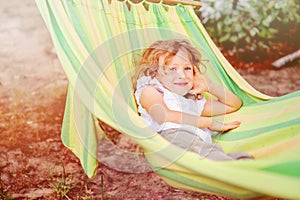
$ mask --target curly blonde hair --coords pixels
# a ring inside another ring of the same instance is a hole
[[[136,80],[143,76],[151,76],[153,79],[157,74],[159,66],[159,59],[163,56],[164,59],[162,64],[165,65],[171,58],[177,54],[180,50],[185,52],[188,56],[188,59],[192,65],[198,69],[201,73],[200,67],[201,63],[201,55],[199,51],[194,47],[187,40],[177,39],[173,39],[169,40],[160,40],[155,42],[151,45],[143,52],[140,60],[137,64],[136,70],[135,74],[133,78],[133,84],[135,89],[136,84]]]

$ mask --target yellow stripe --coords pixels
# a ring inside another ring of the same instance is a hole
[[[249,152],[257,159],[258,158],[259,158],[277,154],[294,149],[299,149],[300,139],[300,135],[283,141],[275,144],[266,146],[259,149],[253,150]]]

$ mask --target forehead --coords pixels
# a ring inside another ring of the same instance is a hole
[[[175,63],[182,64],[189,64],[191,63],[190,58],[190,57],[187,51],[183,50],[180,49],[176,54],[171,56],[168,59],[167,57],[166,63],[169,64],[177,64]]]

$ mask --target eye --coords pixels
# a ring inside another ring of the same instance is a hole
[[[187,71],[192,70],[192,67],[190,66],[185,66],[184,69],[185,70]]]
[[[176,68],[174,67],[170,67],[169,70],[172,71],[176,71]]]

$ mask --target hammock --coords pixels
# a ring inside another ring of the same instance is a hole
[[[36,0],[37,4],[50,33],[59,58],[69,80],[68,92],[61,136],[64,144],[78,156],[86,173],[90,178],[94,175],[97,168],[97,147],[99,142],[103,141],[104,134],[95,121],[99,119],[113,128],[129,137],[141,146],[150,165],[167,183],[175,187],[195,191],[218,194],[240,198],[252,198],[269,196],[300,200],[300,92],[296,92],[280,97],[273,98],[259,92],[252,87],[241,77],[221,54],[206,32],[191,6],[187,5],[179,5],[173,6],[156,3],[145,2],[134,4],[129,1],[103,0],[88,1],[84,0]],[[255,156],[255,160],[248,160],[217,162],[202,158],[192,152],[185,152],[168,142],[158,134],[146,127],[137,114],[130,77],[133,73],[133,63],[141,51],[158,39],[185,38],[191,41],[201,52],[206,62],[208,76],[214,81],[225,86],[239,96],[243,102],[243,107],[237,112],[225,116],[217,120],[231,121],[237,119],[243,122],[239,128],[222,135],[215,135],[213,140],[224,148],[225,152],[244,151],[249,152]]]

